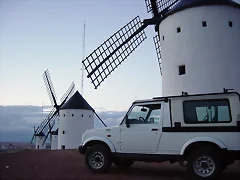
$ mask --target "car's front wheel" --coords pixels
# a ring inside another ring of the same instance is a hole
[[[111,153],[109,149],[106,146],[102,145],[92,145],[87,151],[85,157],[85,163],[90,171],[94,172],[95,173],[102,173],[107,171],[111,165],[112,161],[111,157]]]

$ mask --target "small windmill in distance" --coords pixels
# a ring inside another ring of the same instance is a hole
[[[75,85],[73,81],[72,83],[66,92],[60,100],[60,105],[57,104],[57,98],[50,76],[48,69],[43,73],[43,78],[47,89],[50,100],[53,107],[49,114],[46,117],[37,129],[35,131],[35,126],[34,129],[34,133],[31,142],[31,144],[35,136],[36,140],[36,149],[45,149],[45,143],[55,124],[58,116],[59,116],[59,110],[64,104],[73,94],[75,90]],[[49,140],[51,141],[51,136]]]

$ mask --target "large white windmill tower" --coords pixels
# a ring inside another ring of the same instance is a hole
[[[181,0],[163,16],[159,25],[159,30],[162,54],[161,53],[162,71],[162,88],[163,96],[176,95],[182,91],[186,91],[192,94],[198,93],[221,92],[223,88],[229,88],[240,92],[240,5],[230,0]]]
[[[233,89],[240,92],[240,84],[239,80],[240,74],[240,32],[240,5],[232,0],[145,0],[148,12],[152,13],[152,18],[141,21],[138,15],[109,38],[100,46],[87,56],[83,63],[90,79],[96,89],[138,46],[147,38],[144,29],[150,25],[153,25],[157,34],[154,38],[155,46],[162,76],[162,96],[175,95],[180,95],[184,91],[190,94],[203,93],[222,92],[224,88],[229,89]]]

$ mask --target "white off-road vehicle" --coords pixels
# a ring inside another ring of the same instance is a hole
[[[112,163],[121,168],[129,168],[135,161],[156,162],[161,162],[168,161],[172,163],[179,162],[186,162],[187,172],[195,179],[211,179],[217,177],[225,168],[236,160],[240,160],[240,93],[224,91],[223,93],[200,94],[190,95],[184,93],[180,96],[162,97],[145,100],[139,100],[134,102],[119,126],[87,130],[83,135],[81,144],[79,147],[79,152],[85,155],[85,162],[88,168],[93,172],[101,173],[106,172]]]

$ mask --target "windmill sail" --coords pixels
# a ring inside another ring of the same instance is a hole
[[[153,16],[156,16],[156,14],[161,13],[163,15],[176,5],[179,1],[180,0],[145,0],[147,11],[148,13],[152,13]]]
[[[148,13],[152,13],[153,18],[157,18],[160,20],[163,16],[179,2],[179,0],[145,0],[147,11]],[[161,47],[159,33],[159,25],[157,22],[155,25],[155,31],[157,31],[157,35],[154,37],[153,38],[154,43],[157,55],[158,62],[161,75],[162,75],[161,58]]]
[[[48,70],[46,70],[45,72],[44,70],[43,76],[44,82],[46,86],[50,100],[53,106],[55,106],[57,104],[56,100],[57,102],[57,97],[54,89],[50,75]]]
[[[137,16],[108,39],[100,46],[87,57],[83,62],[85,68],[88,74],[87,77],[92,79],[91,80],[94,85],[95,89],[113,72],[131,53],[147,38],[144,29],[146,26],[145,24],[144,26],[140,20],[139,16]]]
[[[162,75],[161,59],[161,48],[160,39],[159,35],[155,35],[157,36],[153,37],[154,42],[157,56],[158,61],[161,75]]]
[[[72,83],[68,89],[65,93],[60,100],[60,102],[61,104],[67,101],[73,94],[75,90],[75,84],[73,81]]]
[[[55,123],[55,121],[57,117],[57,113],[55,108],[53,108],[45,118],[43,121],[35,131],[32,139],[31,142],[32,143],[34,136],[40,135],[45,136],[46,136],[47,133],[51,130]]]

